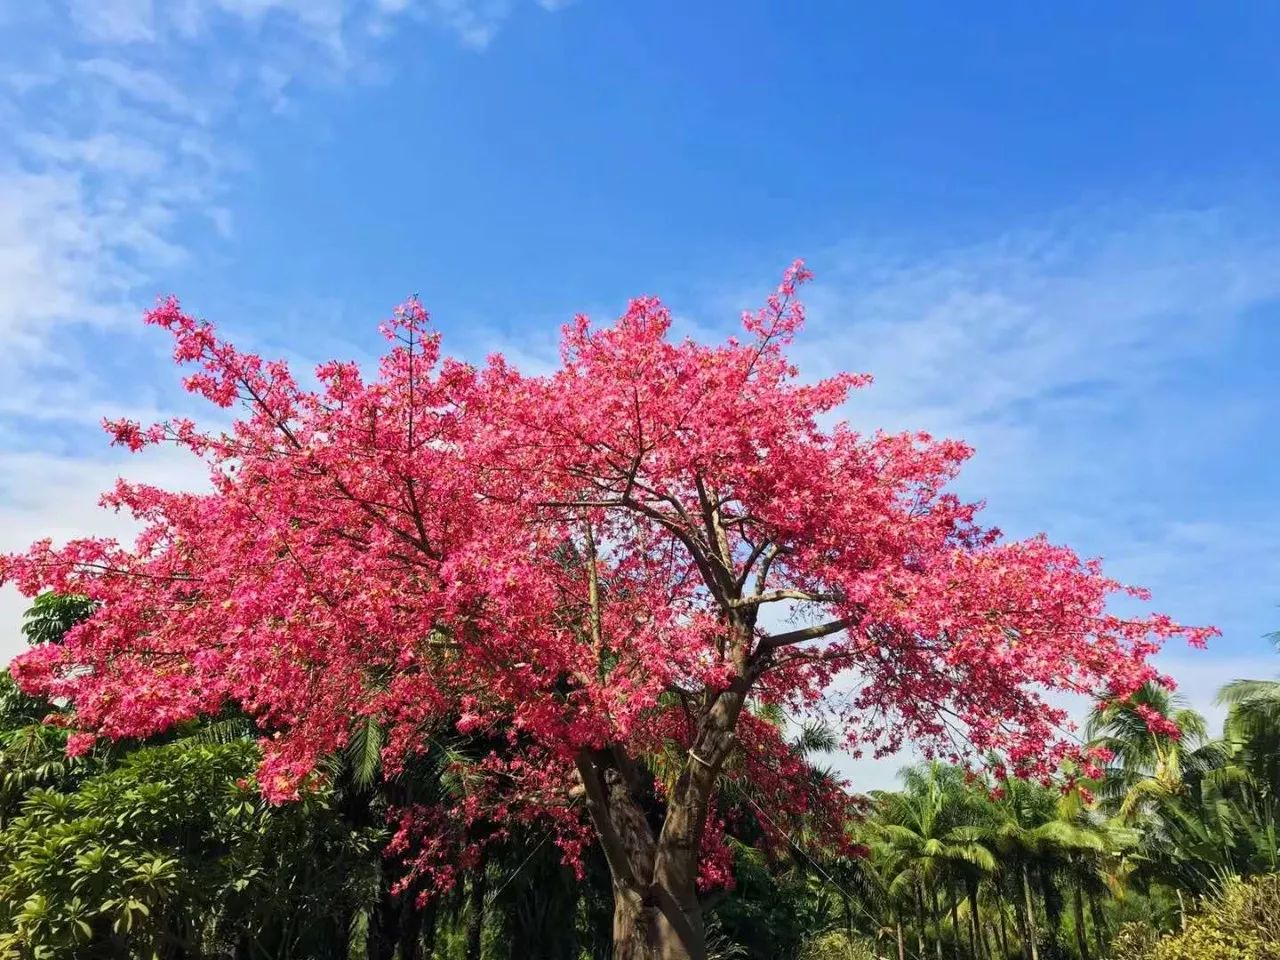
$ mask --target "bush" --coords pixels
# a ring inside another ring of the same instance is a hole
[[[800,951],[800,960],[877,960],[877,954],[865,941],[857,938],[851,939],[844,933],[839,931],[832,931],[806,941]]]
[[[1138,924],[1127,924],[1119,930],[1112,947],[1116,960],[1280,960],[1280,876],[1274,874],[1248,881],[1230,880],[1202,914],[1189,918],[1185,932],[1165,936],[1153,942],[1143,936]]]
[[[1112,954],[1117,960],[1149,960],[1152,951],[1160,939],[1160,933],[1149,923],[1141,921],[1132,921],[1121,924],[1111,942]]]

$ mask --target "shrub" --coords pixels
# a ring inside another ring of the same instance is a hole
[[[1189,919],[1185,931],[1163,937],[1153,943],[1144,939],[1138,929],[1141,924],[1126,924],[1117,934],[1112,950],[1116,960],[1280,960],[1280,875],[1273,874],[1247,881],[1236,879],[1228,881],[1203,913]]]
[[[800,952],[800,960],[877,960],[877,954],[866,941],[856,938],[851,939],[842,931],[831,931],[806,941]]]
[[[1149,960],[1152,951],[1160,939],[1160,934],[1151,924],[1143,921],[1131,921],[1121,924],[1112,940],[1112,955],[1118,960]]]

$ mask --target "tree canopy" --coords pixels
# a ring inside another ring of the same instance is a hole
[[[240,351],[166,299],[146,319],[171,334],[191,392],[242,412],[228,431],[204,431],[191,421],[108,424],[116,442],[132,448],[173,442],[208,462],[212,492],[191,494],[120,481],[103,502],[134,514],[145,527],[133,545],[98,539],[40,544],[0,562],[0,581],[88,598],[95,610],[60,643],[38,646],[13,665],[24,689],[74,704],[73,754],[100,737],[144,737],[234,705],[266,732],[258,781],[270,800],[296,799],[330,756],[371,721],[387,732],[381,758],[392,772],[428,749],[444,726],[505,738],[466,804],[403,809],[396,839],[430,885],[447,886],[452,875],[431,838],[449,821],[550,819],[570,857],[589,839],[578,797],[614,876],[620,938],[635,941],[634,957],[702,955],[701,891],[724,883],[728,860],[715,800],[727,781],[749,778],[780,819],[819,806],[840,807],[846,795],[796,779],[778,728],[757,718],[765,706],[835,718],[849,750],[891,751],[909,739],[929,755],[966,763],[995,753],[1013,774],[1046,778],[1070,761],[1089,776],[1106,753],[1082,748],[1062,731],[1068,717],[1045,696],[1059,690],[1123,699],[1159,676],[1148,658],[1171,636],[1201,644],[1211,629],[1186,627],[1159,613],[1124,618],[1108,605],[1119,593],[1146,598],[1045,537],[1010,542],[978,522],[978,507],[947,491],[971,449],[921,433],[860,433],[832,416],[869,377],[849,373],[806,384],[787,355],[805,314],[794,294],[809,273],[797,262],[761,310],[743,315],[744,335],[713,346],[672,338],[670,313],[656,298],[635,299],[615,325],[596,329],[582,316],[564,328],[560,366],[548,375],[527,375],[497,355],[478,368],[445,356],[420,304],[411,300],[382,329],[391,345],[372,376],[347,361],[320,364],[315,390],[301,386],[285,364]],[[831,697],[838,677],[853,677],[854,693]],[[666,778],[645,771],[666,756]]]

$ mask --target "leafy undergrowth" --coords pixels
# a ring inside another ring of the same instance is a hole
[[[1136,923],[1125,924],[1118,932],[1112,947],[1117,960],[1280,960],[1280,874],[1273,874],[1247,881],[1236,879],[1227,882],[1218,896],[1208,904],[1203,912],[1188,919],[1185,931],[1161,937],[1154,935],[1148,926]]]

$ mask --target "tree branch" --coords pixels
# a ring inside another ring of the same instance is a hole
[[[734,608],[746,608],[779,601],[792,600],[810,602],[833,602],[840,598],[835,594],[829,593],[816,593],[794,589],[780,589],[763,593],[756,594],[730,601],[729,605]]]
[[[846,618],[828,622],[828,623],[799,629],[763,638],[760,642],[760,650],[772,650],[802,642],[807,640],[816,639],[837,633],[852,625],[854,621]]]
[[[625,847],[610,816],[609,806],[602,777],[594,759],[587,750],[581,750],[575,759],[575,765],[581,777],[586,794],[587,806],[614,878],[624,886],[632,890],[639,890],[640,886]]]

